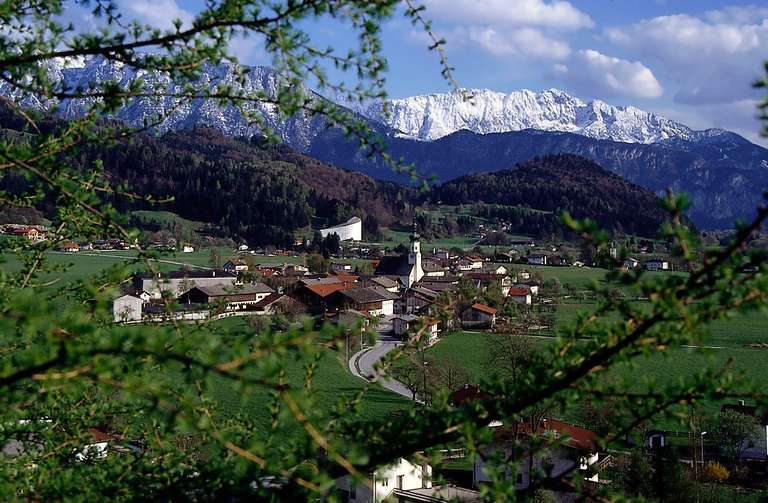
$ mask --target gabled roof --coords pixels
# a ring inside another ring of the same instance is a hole
[[[327,277],[308,277],[302,278],[298,281],[305,285],[319,285],[340,284],[345,282],[338,276],[329,276]]]
[[[375,283],[384,288],[394,288],[399,286],[398,282],[394,280],[384,276],[375,276],[370,278],[371,282]]]
[[[510,288],[508,292],[508,296],[526,296],[531,294],[530,288],[512,287],[514,288]]]
[[[595,452],[598,446],[599,435],[593,431],[554,419],[546,418],[539,423],[536,428],[532,427],[530,422],[518,423],[512,426],[503,426],[495,429],[494,436],[499,440],[506,440],[514,437],[515,433],[522,433],[529,436],[534,429],[538,435],[553,435],[557,440],[567,437],[563,445],[584,451]]]
[[[357,288],[357,285],[348,283],[336,282],[338,283],[322,284],[314,284],[304,285],[304,288],[317,295],[324,298],[338,291],[353,289]]]
[[[476,310],[490,315],[494,315],[497,313],[497,309],[491,307],[480,303],[476,303],[472,305],[470,309]]]
[[[393,300],[399,297],[398,296],[380,287],[367,287],[341,291],[341,294],[357,303],[361,304],[375,302],[379,302],[387,300]]]

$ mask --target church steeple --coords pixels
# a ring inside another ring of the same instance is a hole
[[[417,282],[424,276],[422,265],[422,260],[420,248],[420,236],[417,230],[416,221],[414,215],[413,226],[413,230],[410,236],[411,246],[408,256],[408,264],[412,266],[408,281],[408,287]]]

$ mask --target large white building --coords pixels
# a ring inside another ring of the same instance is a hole
[[[362,220],[358,217],[352,217],[347,222],[331,227],[319,230],[323,238],[330,234],[337,234],[341,241],[349,240],[358,241],[362,241]]]

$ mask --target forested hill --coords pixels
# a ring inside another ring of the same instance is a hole
[[[512,169],[488,173],[479,173],[461,177],[435,188],[431,196],[434,202],[440,201],[445,204],[464,204],[481,202],[509,206],[522,206],[558,214],[566,209],[576,219],[590,218],[597,221],[601,227],[615,231],[646,236],[654,235],[666,216],[656,195],[604,169],[590,160],[574,155],[550,155],[519,164]]]
[[[140,195],[151,194],[160,198],[172,195],[175,201],[162,205],[162,209],[174,212],[186,218],[220,225],[232,235],[241,237],[254,244],[288,244],[293,242],[293,232],[311,224],[323,226],[339,223],[353,216],[374,217],[379,225],[389,225],[399,216],[412,195],[412,190],[395,184],[376,181],[362,174],[345,171],[297,153],[286,146],[267,145],[257,140],[240,140],[227,138],[214,129],[198,129],[169,133],[159,138],[145,136],[111,148],[89,151],[80,156],[81,164],[98,157],[102,159],[110,177],[115,183],[125,183]],[[126,200],[115,200],[119,210],[137,209],[136,204]]]
[[[110,146],[89,146],[70,156],[69,161],[80,167],[91,166],[94,160],[101,159],[112,186],[126,185],[131,192],[160,199],[173,198],[171,202],[159,205],[116,196],[110,200],[118,210],[158,209],[174,212],[185,218],[212,224],[223,229],[226,234],[244,239],[253,244],[292,244],[294,231],[310,225],[321,226],[339,223],[353,216],[374,218],[379,225],[390,225],[413,198],[415,190],[391,183],[376,181],[366,175],[342,170],[300,154],[285,146],[267,144],[260,140],[232,139],[213,129],[199,128],[191,130],[172,132],[160,137],[140,134],[125,142]],[[14,134],[24,123],[5,107],[0,107],[0,128],[7,134]],[[25,183],[19,177],[5,176],[0,182],[5,189]],[[43,132],[60,125],[61,121],[45,121]]]

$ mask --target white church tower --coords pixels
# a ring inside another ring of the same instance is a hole
[[[422,264],[420,245],[420,236],[417,231],[415,221],[414,219],[413,232],[410,236],[411,246],[408,256],[408,263],[411,267],[407,287],[411,287],[415,283],[419,281],[424,275]]]

